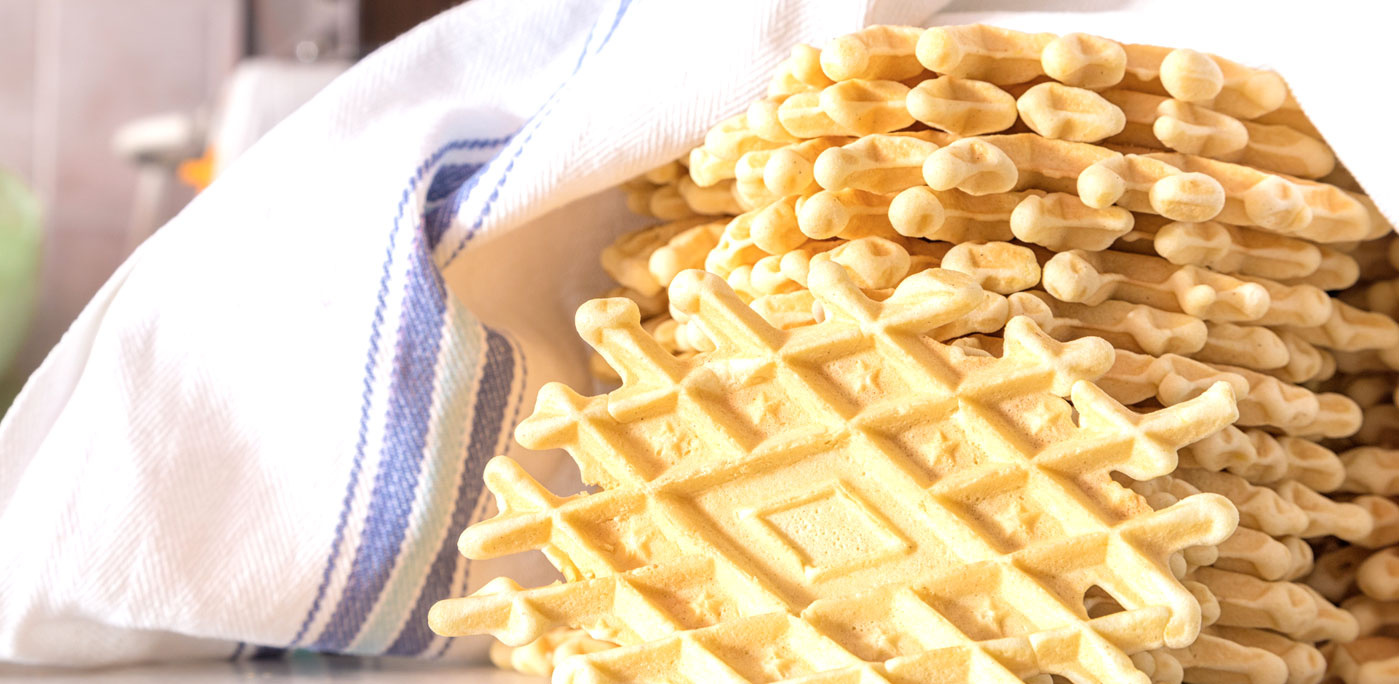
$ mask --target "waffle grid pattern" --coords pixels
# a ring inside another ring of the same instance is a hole
[[[977,308],[983,293],[964,275],[934,269],[909,278],[883,303],[866,298],[837,264],[813,264],[808,283],[826,315],[822,323],[783,332],[768,325],[713,275],[686,271],[671,286],[671,306],[703,329],[717,349],[694,359],[677,360],[642,329],[636,307],[627,300],[596,300],[579,310],[579,331],[623,377],[623,387],[605,396],[585,398],[560,385],[548,385],[516,435],[528,448],[566,448],[600,492],[560,498],[544,490],[508,458],[493,460],[486,474],[502,513],[463,534],[462,551],[475,559],[542,548],[569,582],[533,590],[499,580],[471,597],[443,601],[433,611],[433,628],[448,634],[490,632],[508,644],[526,644],[557,625],[578,626],[623,648],[565,660],[555,681],[1017,682],[1054,673],[1076,682],[1150,682],[1151,648],[1188,646],[1202,623],[1197,596],[1171,573],[1169,558],[1188,548],[1219,543],[1234,532],[1235,508],[1218,494],[1193,495],[1159,511],[1109,477],[1109,470],[1143,481],[1174,470],[1177,449],[1222,428],[1235,418],[1232,389],[1223,382],[1196,398],[1146,415],[1132,413],[1088,381],[1107,370],[1113,351],[1101,340],[1054,342],[1025,317],[1009,321],[1001,357],[974,355],[920,336]],[[1083,598],[1093,586],[1109,595],[1121,610],[1090,619]]]

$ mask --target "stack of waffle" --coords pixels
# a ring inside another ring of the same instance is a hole
[[[565,590],[496,586],[440,606],[435,628],[527,643],[553,625],[580,629],[624,648],[596,652],[564,634],[549,638],[579,653],[556,678],[595,681],[992,681],[1039,680],[1305,684],[1333,676],[1351,684],[1399,679],[1399,640],[1384,634],[1399,614],[1399,488],[1399,424],[1394,370],[1399,368],[1399,251],[1389,226],[1342,168],[1275,74],[1189,50],[1123,44],[1084,34],[1027,34],[986,26],[919,28],[875,26],[819,48],[799,45],[774,77],[768,97],[714,128],[690,155],[625,184],[631,208],[663,222],[623,237],[601,255],[619,298],[580,310],[580,329],[598,351],[594,372],[623,386],[602,398],[549,390],[519,436],[529,448],[567,447],[599,494],[572,500],[545,493],[512,465],[493,468],[502,514],[462,537],[472,557],[540,547],[566,574]],[[545,671],[554,652],[536,643],[529,652],[500,650],[500,661]],[[694,591],[711,594],[697,615]]]

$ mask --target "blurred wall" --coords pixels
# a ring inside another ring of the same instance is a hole
[[[45,215],[46,239],[40,299],[30,336],[10,374],[22,378],[37,365],[91,296],[126,256],[125,238],[136,181],[135,169],[111,151],[112,134],[119,126],[139,117],[166,112],[192,110],[213,99],[220,83],[243,50],[242,4],[236,0],[0,0],[0,164],[17,172],[39,195]],[[188,193],[170,199],[176,207],[188,200]]]

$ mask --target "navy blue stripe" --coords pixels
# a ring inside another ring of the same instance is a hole
[[[496,139],[467,139],[452,141],[440,148],[419,166],[403,192],[398,205],[393,228],[390,234],[377,295],[377,301],[369,339],[361,413],[355,452],[331,548],[313,602],[289,645],[300,643],[321,608],[334,569],[337,565],[343,541],[344,534],[361,470],[366,447],[369,413],[372,402],[373,387],[377,371],[378,348],[388,291],[388,283],[394,258],[396,242],[405,208],[425,173],[449,152],[461,149],[487,149],[501,147],[513,137],[513,133]]]
[[[240,641],[232,653],[228,656],[227,660],[231,662],[233,661],[237,661],[247,646],[246,642],[242,642]]]
[[[572,78],[578,74],[588,56],[599,53],[611,39],[617,27],[629,8],[632,0],[622,0],[607,33],[596,49],[590,52],[586,49],[598,27],[595,21],[584,44],[584,50],[570,75],[551,94],[539,111],[535,113],[524,126],[529,129],[516,146],[500,176],[497,180],[483,207],[480,215],[468,230],[463,235],[451,253],[441,264],[445,268],[458,256],[483,225],[500,193],[501,189],[523,151],[549,114],[556,98]],[[452,214],[456,214],[474,186],[478,176],[454,197]],[[500,159],[496,156],[488,165],[492,166]]]
[[[485,362],[474,403],[475,410],[470,429],[465,463],[457,488],[456,502],[445,537],[437,553],[417,600],[402,629],[386,653],[394,655],[420,655],[431,643],[434,637],[427,623],[427,615],[433,603],[447,597],[451,589],[452,577],[458,558],[456,540],[457,532],[467,526],[481,488],[482,474],[486,461],[496,454],[506,430],[514,425],[505,425],[505,410],[509,404],[515,380],[515,350],[505,337],[487,327]]]
[[[392,570],[392,555],[387,560],[387,569],[378,570],[373,560],[360,561],[365,552],[377,553],[385,550],[392,541],[395,515],[391,512],[380,515],[380,480],[389,481],[383,492],[403,493],[405,483],[385,477],[382,465],[370,502],[365,535],[351,567],[350,577],[332,616],[315,645],[319,648],[334,650],[344,648],[358,631]],[[338,558],[345,526],[362,462],[364,449],[363,436],[366,432],[377,353],[377,343],[385,304],[383,295],[393,255],[393,236],[381,281],[381,292],[371,333],[369,360],[366,369],[366,385],[360,428],[361,440],[358,444],[340,520],[326,569],[311,608],[292,642],[298,643],[318,612]],[[448,265],[480,228],[523,147],[533,135],[532,129],[512,156],[486,203],[482,215],[464,236],[454,252],[442,265]],[[450,142],[419,167],[399,206],[399,217],[395,219],[394,236],[398,231],[398,222],[411,191],[447,150],[465,147],[486,147],[496,141],[478,140]],[[573,71],[576,76],[588,54],[595,54],[607,44],[630,5],[631,0],[622,0],[607,34],[598,48],[590,53],[586,48],[597,26],[596,22],[585,41],[585,49]],[[405,439],[421,443],[425,438],[425,432],[419,435],[401,434],[395,439],[386,440],[384,458],[403,457],[402,452],[391,452],[395,441]],[[454,209],[476,185],[479,171],[454,196]],[[369,527],[378,518],[387,537],[380,539],[371,538]],[[535,117],[540,117],[549,107],[568,80],[567,78],[553,93]],[[412,483],[406,488],[410,492],[416,488],[417,472],[415,468],[411,474]],[[440,274],[431,270],[431,282],[441,288]],[[390,407],[400,403],[392,386],[390,392]],[[395,555],[403,537],[400,529],[397,542],[392,544],[392,551]],[[440,343],[440,328],[433,333],[433,347]],[[500,145],[510,141],[515,133],[498,140]],[[411,456],[420,463],[422,459],[420,444],[418,453]],[[424,255],[424,249],[414,251],[414,259]],[[419,231],[415,237],[420,242],[426,236]],[[492,166],[499,158],[499,153],[487,163]],[[388,424],[391,428],[399,427],[391,418]],[[406,341],[399,339],[400,354]],[[416,303],[410,300],[405,307],[410,308]],[[421,413],[426,414],[430,410],[423,406]],[[410,407],[404,407],[411,413],[418,413]],[[433,378],[429,368],[429,385]],[[430,405],[430,389],[426,401]],[[383,564],[384,559],[378,558],[378,564]]]
[[[520,414],[524,406],[524,393],[528,385],[529,371],[527,358],[518,342],[511,337],[510,342],[519,353],[518,362],[520,370],[520,379],[517,385],[513,401],[514,407],[510,422],[505,428],[513,433],[513,428],[519,424]],[[481,498],[484,482],[478,479],[473,485],[469,499],[472,503],[472,512],[477,509]],[[436,658],[441,658],[451,646],[453,639],[449,637],[444,639],[440,648],[432,655]],[[462,587],[470,587],[471,565],[468,560],[466,563]]]
[[[435,172],[427,190],[426,199],[429,203],[439,201],[446,198],[460,187],[469,178],[482,168],[483,163],[465,163],[461,164],[444,164]]]
[[[404,540],[417,489],[430,420],[436,367],[446,309],[446,291],[420,233],[416,233],[406,285],[403,318],[393,361],[383,453],[372,491],[370,506],[359,548],[356,552],[342,596],[324,631],[313,645],[316,649],[343,651],[358,633],[389,578]]]

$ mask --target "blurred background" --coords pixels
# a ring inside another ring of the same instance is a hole
[[[135,246],[177,212],[224,167],[274,125],[360,57],[431,16],[463,0],[0,0],[0,413],[85,304]]]

